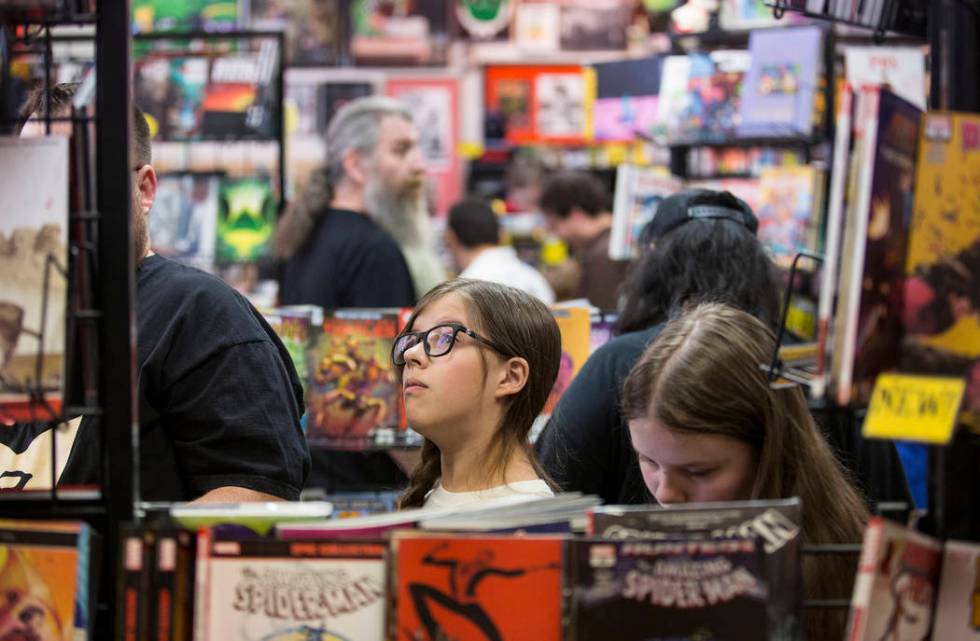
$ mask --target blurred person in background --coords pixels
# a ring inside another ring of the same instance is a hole
[[[508,285],[524,291],[549,304],[554,303],[554,293],[545,279],[537,270],[520,260],[514,247],[500,245],[500,227],[498,217],[487,202],[480,198],[470,197],[457,202],[450,208],[445,239],[446,246],[460,272],[460,278],[485,280]]]
[[[625,277],[629,263],[625,261],[614,261],[609,256],[609,241],[612,223],[612,215],[607,191],[600,181],[591,174],[575,171],[563,171],[549,176],[544,182],[538,202],[538,207],[543,214],[547,228],[570,246],[573,259],[578,263],[580,270],[576,298],[584,298],[597,307],[604,310],[614,310],[618,308],[620,287]]]

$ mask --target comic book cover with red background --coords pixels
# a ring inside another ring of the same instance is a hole
[[[309,391],[307,396],[308,422],[307,436],[310,442],[340,449],[361,449],[375,444],[383,430],[395,431],[401,423],[399,403],[400,394],[390,356],[393,340],[399,329],[398,310],[337,310],[326,315],[323,322],[323,332],[312,345],[307,355],[309,367]]]
[[[561,637],[561,583],[562,539],[555,537],[475,537],[421,536],[409,534],[395,538],[397,595],[394,626],[389,638],[398,641],[435,641],[440,638],[458,641],[515,641],[529,639],[537,641],[558,641]]]

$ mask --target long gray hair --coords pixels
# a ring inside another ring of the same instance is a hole
[[[279,225],[275,240],[276,255],[284,259],[291,257],[306,240],[319,217],[333,199],[334,189],[345,177],[343,159],[348,150],[354,150],[365,156],[372,155],[379,141],[382,121],[386,116],[398,116],[411,121],[411,113],[403,103],[393,98],[382,96],[369,96],[353,100],[340,108],[330,122],[325,137],[326,155],[324,164],[313,172],[301,192],[289,206]]]

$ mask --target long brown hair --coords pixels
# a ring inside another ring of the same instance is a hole
[[[516,447],[523,450],[538,476],[555,487],[537,461],[528,441],[528,434],[535,419],[542,410],[557,376],[561,353],[561,342],[559,329],[550,310],[538,299],[520,290],[504,285],[481,280],[454,279],[431,289],[419,302],[403,331],[412,331],[416,317],[435,301],[449,294],[459,295],[473,318],[474,330],[503,347],[508,357],[517,356],[528,360],[528,381],[519,392],[507,398],[504,413],[491,443],[487,468],[491,475],[503,474],[505,466]],[[441,474],[441,452],[435,443],[426,438],[422,448],[421,461],[412,474],[409,485],[399,501],[399,508],[420,507]],[[400,381],[403,367],[396,367]]]
[[[651,416],[671,430],[684,433],[719,434],[751,444],[759,455],[751,499],[801,498],[803,536],[804,543],[858,543],[868,516],[865,505],[810,415],[803,393],[799,388],[773,389],[760,365],[769,361],[775,340],[765,324],[750,314],[716,303],[698,305],[667,324],[627,377],[623,395],[623,412],[627,420]],[[853,584],[857,559],[829,557],[820,559],[819,569],[813,559],[804,559],[804,580],[808,598],[849,598]],[[818,612],[807,615],[808,639],[842,639],[845,614]]]

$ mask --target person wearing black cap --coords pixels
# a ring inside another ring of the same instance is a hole
[[[625,303],[617,327],[619,335],[593,353],[561,398],[535,446],[543,467],[563,490],[597,494],[607,503],[630,504],[652,502],[641,475],[621,410],[623,381],[648,345],[656,338],[665,322],[689,305],[704,302],[720,302],[752,314],[775,330],[779,322],[780,283],[777,271],[755,234],[759,223],[748,204],[729,193],[693,189],[665,198],[640,238],[647,249],[633,268],[625,284]],[[863,491],[874,500],[909,500],[908,488],[892,443],[863,443],[848,426],[823,425],[826,436]]]

